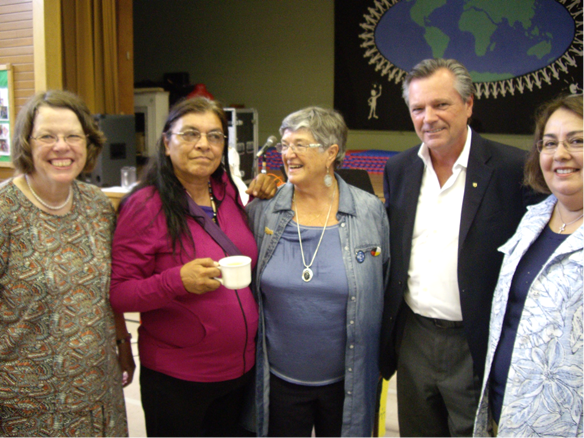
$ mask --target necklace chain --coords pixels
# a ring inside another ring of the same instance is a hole
[[[293,202],[295,207],[295,211],[297,218],[296,222],[298,235],[302,258],[302,262],[305,267],[302,274],[302,278],[305,282],[309,282],[313,277],[313,272],[310,268],[314,261],[318,251],[324,235],[328,222],[334,201],[334,197],[336,192],[336,187],[334,187],[333,192],[331,197],[331,201],[327,215],[326,221],[318,243],[310,264],[306,264],[303,248],[299,224],[300,220],[298,212],[298,205],[295,199],[295,192],[293,198]]]
[[[313,216],[312,217],[312,218],[308,220],[318,221],[322,215],[322,211],[317,215],[313,214],[315,213],[308,212],[302,213],[304,214]],[[293,198],[293,202],[296,206],[296,202]]]
[[[582,218],[583,216],[584,218],[584,213],[574,220],[566,224],[561,214],[561,212],[557,204],[556,205],[556,210],[557,210],[561,220],[562,224],[560,228],[558,233],[560,234],[565,230],[566,226],[568,226],[576,222]]]
[[[70,202],[72,198],[73,192],[71,185],[69,187],[69,191],[68,196],[65,202],[58,206],[54,206],[50,205],[40,198],[40,197],[34,190],[31,185],[29,181],[28,174],[25,174],[24,177],[28,187],[35,199],[45,207],[51,210],[59,210],[63,208]]]

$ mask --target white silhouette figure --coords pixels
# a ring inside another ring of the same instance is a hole
[[[582,93],[582,88],[581,88],[577,85],[579,84],[573,83],[569,85],[569,89],[571,94],[579,94],[581,91]]]
[[[378,119],[378,117],[376,113],[377,100],[380,95],[381,95],[382,87],[383,86],[379,85],[379,90],[377,94],[376,95],[375,85],[373,85],[373,89],[371,91],[371,96],[368,100],[368,103],[370,107],[370,112],[368,118],[369,120],[373,117],[377,119]]]

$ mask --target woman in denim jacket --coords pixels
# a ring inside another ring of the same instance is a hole
[[[269,201],[254,200],[246,209],[258,245],[259,254],[254,292],[260,304],[256,367],[256,387],[257,431],[259,436],[310,436],[314,427],[316,436],[372,436],[376,406],[376,389],[379,377],[378,364],[378,346],[384,290],[389,268],[389,225],[383,205],[375,196],[349,185],[331,171],[340,164],[345,152],[347,128],[341,115],[333,110],[311,107],[291,114],[285,118],[280,129],[282,141],[277,147],[281,153],[289,182]]]

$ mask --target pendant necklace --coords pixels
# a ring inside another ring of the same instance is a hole
[[[313,272],[310,268],[315,260],[316,255],[318,251],[324,235],[330,215],[334,201],[336,188],[334,186],[328,213],[319,241],[310,263],[311,264],[306,265],[303,249],[299,224],[300,220],[297,207],[297,203],[295,200],[295,192],[293,196],[293,200],[295,207],[295,211],[297,219],[297,228],[300,246],[302,258],[302,262],[305,268],[302,272],[302,277],[303,281],[308,282],[313,278]]]
[[[24,176],[28,187],[30,191],[36,200],[48,209],[53,210],[59,210],[63,208],[71,201],[73,193],[72,188],[73,187],[69,186],[69,191],[68,196],[65,202],[62,204],[58,206],[52,206],[48,204],[40,198],[40,196],[36,194],[29,182],[28,176],[26,173]]]
[[[560,234],[565,230],[566,226],[570,225],[576,222],[581,219],[584,215],[584,213],[581,215],[576,219],[571,222],[567,223],[565,223],[562,217],[560,210],[556,204],[556,208],[560,217],[562,224],[558,232]]]

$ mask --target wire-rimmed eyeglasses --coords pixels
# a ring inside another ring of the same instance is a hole
[[[583,137],[573,137],[568,139],[560,141],[553,139],[542,139],[538,141],[536,145],[538,152],[545,154],[550,154],[550,155],[555,153],[560,143],[562,143],[566,151],[575,153],[582,152],[583,148]]]
[[[172,135],[176,135],[182,138],[185,143],[196,145],[200,140],[203,135],[205,135],[209,144],[215,146],[220,146],[224,144],[226,137],[222,132],[218,131],[214,131],[207,133],[202,133],[196,130],[188,130],[181,132],[171,132]]]
[[[85,143],[87,136],[85,135],[74,134],[70,134],[65,136],[61,136],[50,134],[42,134],[36,137],[31,136],[30,138],[37,141],[42,144],[48,146],[53,146],[58,142],[59,138],[63,138],[64,141],[70,146],[79,146]]]
[[[280,153],[285,153],[289,150],[292,150],[294,153],[301,154],[305,153],[308,149],[322,147],[322,144],[308,144],[306,145],[302,144],[290,145],[283,143],[278,143],[276,146],[276,150]]]

